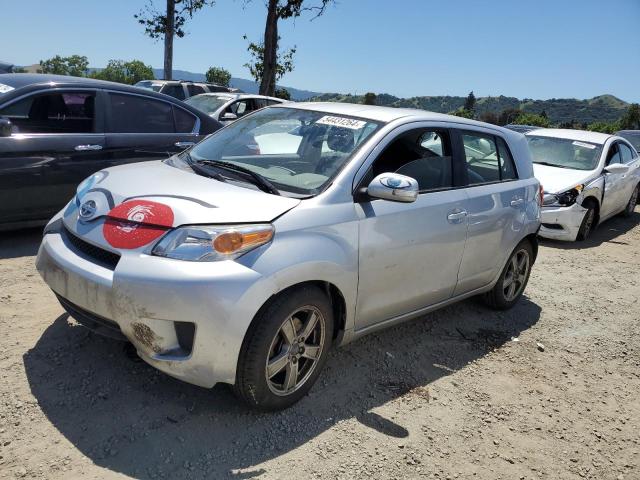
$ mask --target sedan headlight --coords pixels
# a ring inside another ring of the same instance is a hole
[[[269,242],[273,237],[275,228],[271,225],[266,224],[262,225],[216,226],[188,226],[178,228],[167,233],[155,246],[152,251],[153,255],[189,261],[216,261],[234,259],[245,253]]]
[[[573,205],[584,188],[584,184],[580,184],[566,191],[557,194],[545,193],[543,197],[543,206],[564,206],[564,207]]]

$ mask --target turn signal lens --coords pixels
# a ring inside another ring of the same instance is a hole
[[[247,232],[237,231],[222,233],[215,238],[213,242],[213,248],[218,252],[222,254],[231,254],[243,249],[247,249],[264,244],[270,241],[273,235],[273,228],[266,228],[266,229]]]

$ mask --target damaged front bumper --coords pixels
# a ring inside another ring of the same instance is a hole
[[[256,312],[272,292],[271,285],[258,273],[236,262],[231,261],[211,262],[187,262],[146,255],[138,252],[124,252],[115,266],[110,267],[97,263],[77,249],[62,230],[45,234],[37,256],[37,269],[69,313],[80,322],[105,334],[119,332],[132,343],[143,360],[167,374],[193,384],[210,387],[219,382],[234,383],[237,361],[244,336]]]
[[[567,207],[543,207],[541,210],[541,227],[539,233],[540,237],[557,240],[572,241],[576,240],[581,225],[587,210],[577,203]]]

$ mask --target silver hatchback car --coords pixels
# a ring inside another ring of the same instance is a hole
[[[501,309],[512,307],[524,292],[537,252],[536,236],[540,223],[540,183],[534,178],[529,150],[524,135],[491,125],[436,113],[359,105],[310,103],[269,107],[242,118],[184,152],[166,160],[110,168],[92,175],[79,186],[75,197],[46,227],[36,267],[69,313],[81,323],[101,333],[131,341],[142,359],[171,376],[208,388],[219,382],[233,384],[238,395],[252,407],[269,410],[287,407],[307,393],[319,375],[330,348],[463,299],[483,293],[490,306]]]

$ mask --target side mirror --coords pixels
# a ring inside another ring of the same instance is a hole
[[[13,128],[12,122],[7,118],[5,117],[0,117],[0,137],[7,137],[11,136]]]
[[[375,177],[367,187],[367,193],[370,197],[392,201],[409,203],[413,202],[417,199],[419,191],[418,182],[413,178],[395,173],[383,173]]]
[[[620,174],[627,173],[629,169],[629,166],[624,164],[616,163],[615,164],[611,164],[605,167],[604,170],[607,173],[616,174]]]
[[[234,121],[238,119],[238,117],[237,115],[233,113],[227,112],[228,113],[224,113],[220,118],[220,121]]]

